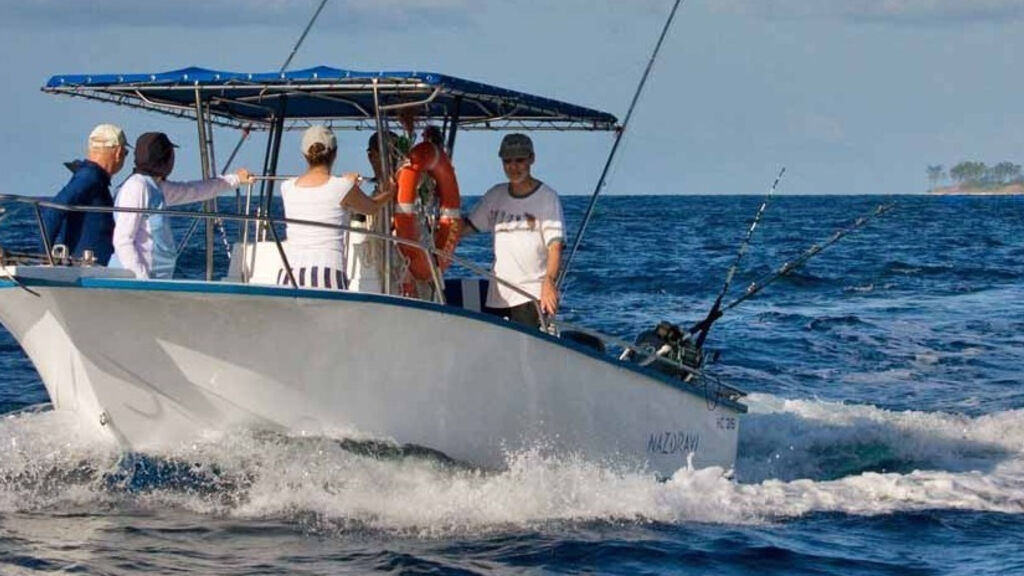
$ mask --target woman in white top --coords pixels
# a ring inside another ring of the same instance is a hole
[[[296,178],[287,181],[280,187],[286,218],[319,222],[336,226],[349,226],[349,211],[372,215],[379,211],[393,196],[393,192],[386,191],[369,198],[360,190],[358,173],[348,173],[340,177],[332,175],[331,170],[337,154],[337,141],[332,131],[324,126],[312,126],[304,132],[300,149],[308,164],[308,170]],[[331,289],[346,289],[344,237],[346,232],[342,229],[295,224],[286,224],[288,263],[297,284],[304,287]],[[277,284],[290,285],[287,272],[282,266],[278,273]]]

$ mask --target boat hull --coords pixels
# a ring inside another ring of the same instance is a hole
[[[75,411],[99,433],[110,435],[130,450],[159,450],[242,427],[275,430],[284,433],[386,440],[437,450],[454,459],[489,468],[503,468],[510,453],[539,448],[556,455],[575,454],[605,463],[649,469],[665,476],[686,465],[733,467],[741,405],[711,401],[701,391],[538,332],[523,329],[490,317],[412,300],[363,294],[196,282],[159,282],[83,277],[71,283],[37,281],[24,274],[18,279],[36,295],[9,282],[0,289],[0,320],[14,334],[36,366],[56,409]]]

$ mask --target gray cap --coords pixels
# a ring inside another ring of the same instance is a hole
[[[499,151],[499,157],[503,159],[520,158],[526,158],[533,156],[534,152],[532,140],[526,134],[518,133],[513,133],[505,136],[502,140]]]

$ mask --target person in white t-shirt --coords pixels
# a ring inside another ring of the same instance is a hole
[[[359,174],[350,172],[340,177],[332,175],[331,170],[337,155],[337,141],[332,131],[324,126],[317,125],[307,129],[302,138],[301,151],[309,166],[305,173],[282,184],[281,193],[286,218],[319,222],[339,226],[349,226],[350,211],[370,215],[377,213],[394,196],[390,190],[369,197],[359,188]],[[288,263],[297,284],[304,287],[342,290],[347,288],[345,253],[345,229],[288,223],[286,229]],[[287,271],[283,266],[279,269],[277,283],[283,285],[291,285]]]
[[[535,159],[532,140],[524,134],[514,133],[504,137],[498,152],[508,181],[493,186],[474,207],[463,223],[478,232],[491,232],[494,236],[494,275],[517,287],[529,296],[495,281],[490,282],[486,304],[493,312],[525,325],[540,326],[541,321],[535,301],[539,301],[541,314],[550,315],[557,313],[559,297],[555,283],[559,269],[564,238],[564,227],[561,203],[555,191],[531,175],[531,169]]]

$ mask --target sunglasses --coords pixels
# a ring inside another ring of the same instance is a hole
[[[503,164],[527,164],[530,160],[529,156],[524,158],[508,158],[502,159]]]

